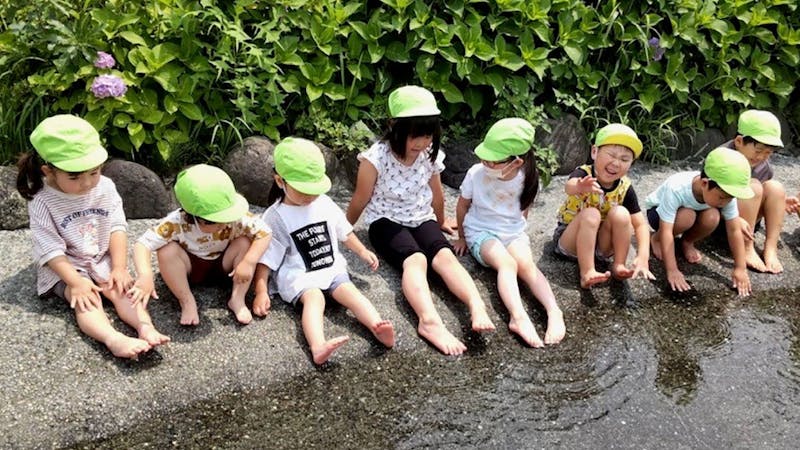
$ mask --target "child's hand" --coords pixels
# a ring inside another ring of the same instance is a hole
[[[379,261],[376,255],[371,251],[365,249],[363,253],[359,255],[361,258],[370,268],[373,271],[377,270],[379,265]]]
[[[785,200],[785,211],[788,213],[800,213],[800,199],[796,196],[787,196]]]
[[[144,308],[147,308],[148,303],[151,298],[158,299],[158,295],[154,287],[154,283],[152,275],[140,275],[137,279],[133,287],[126,292],[126,294],[130,301],[133,307],[141,301]]]
[[[667,278],[670,285],[673,291],[677,291],[682,292],[688,291],[692,288],[685,279],[684,275],[679,270],[667,271]]]
[[[577,187],[580,193],[594,193],[600,194],[604,193],[598,182],[596,178],[591,176],[590,174],[579,179],[577,183]]]
[[[649,280],[655,280],[656,278],[654,274],[649,270],[649,262],[646,258],[642,257],[642,258],[637,257],[634,262],[634,265],[632,279],[635,279],[640,277]]]
[[[253,277],[255,269],[255,264],[250,262],[246,260],[242,260],[234,269],[234,270],[228,275],[233,278],[233,282],[236,284],[249,284]]]
[[[455,235],[458,228],[457,224],[453,218],[445,218],[444,222],[440,226],[441,231],[449,235]]]
[[[271,306],[271,303],[268,291],[261,292],[256,292],[253,303],[253,313],[258,316],[262,317],[266,316]]]
[[[466,242],[464,238],[458,238],[458,239],[454,241],[452,245],[453,245],[454,251],[458,256],[463,256],[467,251],[467,246]]]
[[[134,281],[130,274],[126,268],[112,268],[109,278],[104,285],[104,290],[115,290],[121,294],[127,291],[132,286]]]
[[[745,240],[745,242],[749,242],[754,240],[753,231],[750,226],[746,219],[740,217],[739,220],[740,225],[740,229]]]
[[[752,293],[752,289],[749,277],[745,268],[735,268],[732,275],[733,287],[738,290],[738,294],[745,297],[750,295]]]
[[[78,312],[84,312],[93,310],[95,307],[100,308],[102,304],[102,300],[100,296],[102,289],[89,279],[80,276],[80,280],[74,285],[69,285],[70,291],[69,301],[71,309],[77,309]]]

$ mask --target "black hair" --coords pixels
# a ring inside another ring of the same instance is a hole
[[[743,136],[742,138],[743,144],[747,145],[750,144],[754,144],[761,143],[758,141],[750,136]]]
[[[405,158],[406,146],[407,137],[433,136],[432,149],[429,156],[431,162],[435,161],[440,147],[442,131],[441,127],[440,116],[430,116],[405,117],[390,119],[389,128],[381,140],[388,141],[392,152],[402,159]]]
[[[267,201],[267,205],[270,206],[277,201],[281,201],[282,202],[285,196],[285,192],[278,184],[273,178],[272,185],[268,193]],[[273,168],[273,173],[277,174]]]
[[[44,174],[41,168],[44,163],[38,154],[34,152],[29,152],[21,155],[17,163],[18,173],[16,187],[21,196],[27,200],[32,200],[35,194],[39,192],[44,186]]]
[[[538,192],[539,184],[539,174],[534,151],[531,149],[526,153],[519,156],[523,161],[524,178],[523,187],[520,197],[520,207],[523,212],[530,206],[531,206]]]
[[[718,183],[707,176],[704,169],[701,169],[700,176],[701,179],[707,179],[708,181],[708,189],[711,190],[715,188],[719,187]]]

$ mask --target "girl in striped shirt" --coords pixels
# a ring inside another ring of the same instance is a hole
[[[108,156],[94,127],[83,119],[70,115],[57,115],[41,121],[29,138],[36,152],[23,155],[18,164],[17,189],[27,199],[34,256],[37,266],[37,292],[40,296],[55,295],[66,300],[75,311],[77,323],[83,332],[106,345],[115,356],[132,358],[170,340],[153,326],[150,316],[142,305],[132,306],[126,295],[134,283],[127,267],[127,224],[120,197],[112,181],[101,175],[101,168]],[[129,337],[113,328],[103,309],[101,295],[112,302],[120,318],[138,332],[138,338]]]

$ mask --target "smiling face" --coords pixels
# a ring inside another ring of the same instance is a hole
[[[734,145],[736,149],[746,157],[751,167],[754,167],[766,160],[770,157],[776,148],[759,142],[748,139],[746,143],[743,136],[739,135],[734,140]]]
[[[593,146],[591,155],[594,161],[595,176],[600,184],[605,187],[609,187],[616,181],[627,174],[635,158],[632,150],[627,147],[616,144],[610,144],[599,147]]]
[[[75,173],[73,172],[67,172],[49,165],[42,165],[42,171],[46,177],[48,185],[64,193],[74,195],[83,195],[87,193],[99,183],[101,174],[101,166],[82,172]]]

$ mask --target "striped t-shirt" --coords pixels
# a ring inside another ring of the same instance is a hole
[[[76,270],[85,273],[97,282],[105,282],[109,277],[111,270],[111,260],[108,251],[111,233],[118,231],[127,232],[127,225],[121,199],[112,180],[102,175],[98,184],[86,194],[80,195],[67,194],[45,184],[28,205],[31,233],[33,244],[33,257],[38,267],[37,274],[37,294],[41,295],[48,292],[61,278],[46,264],[55,257],[65,255]]]

